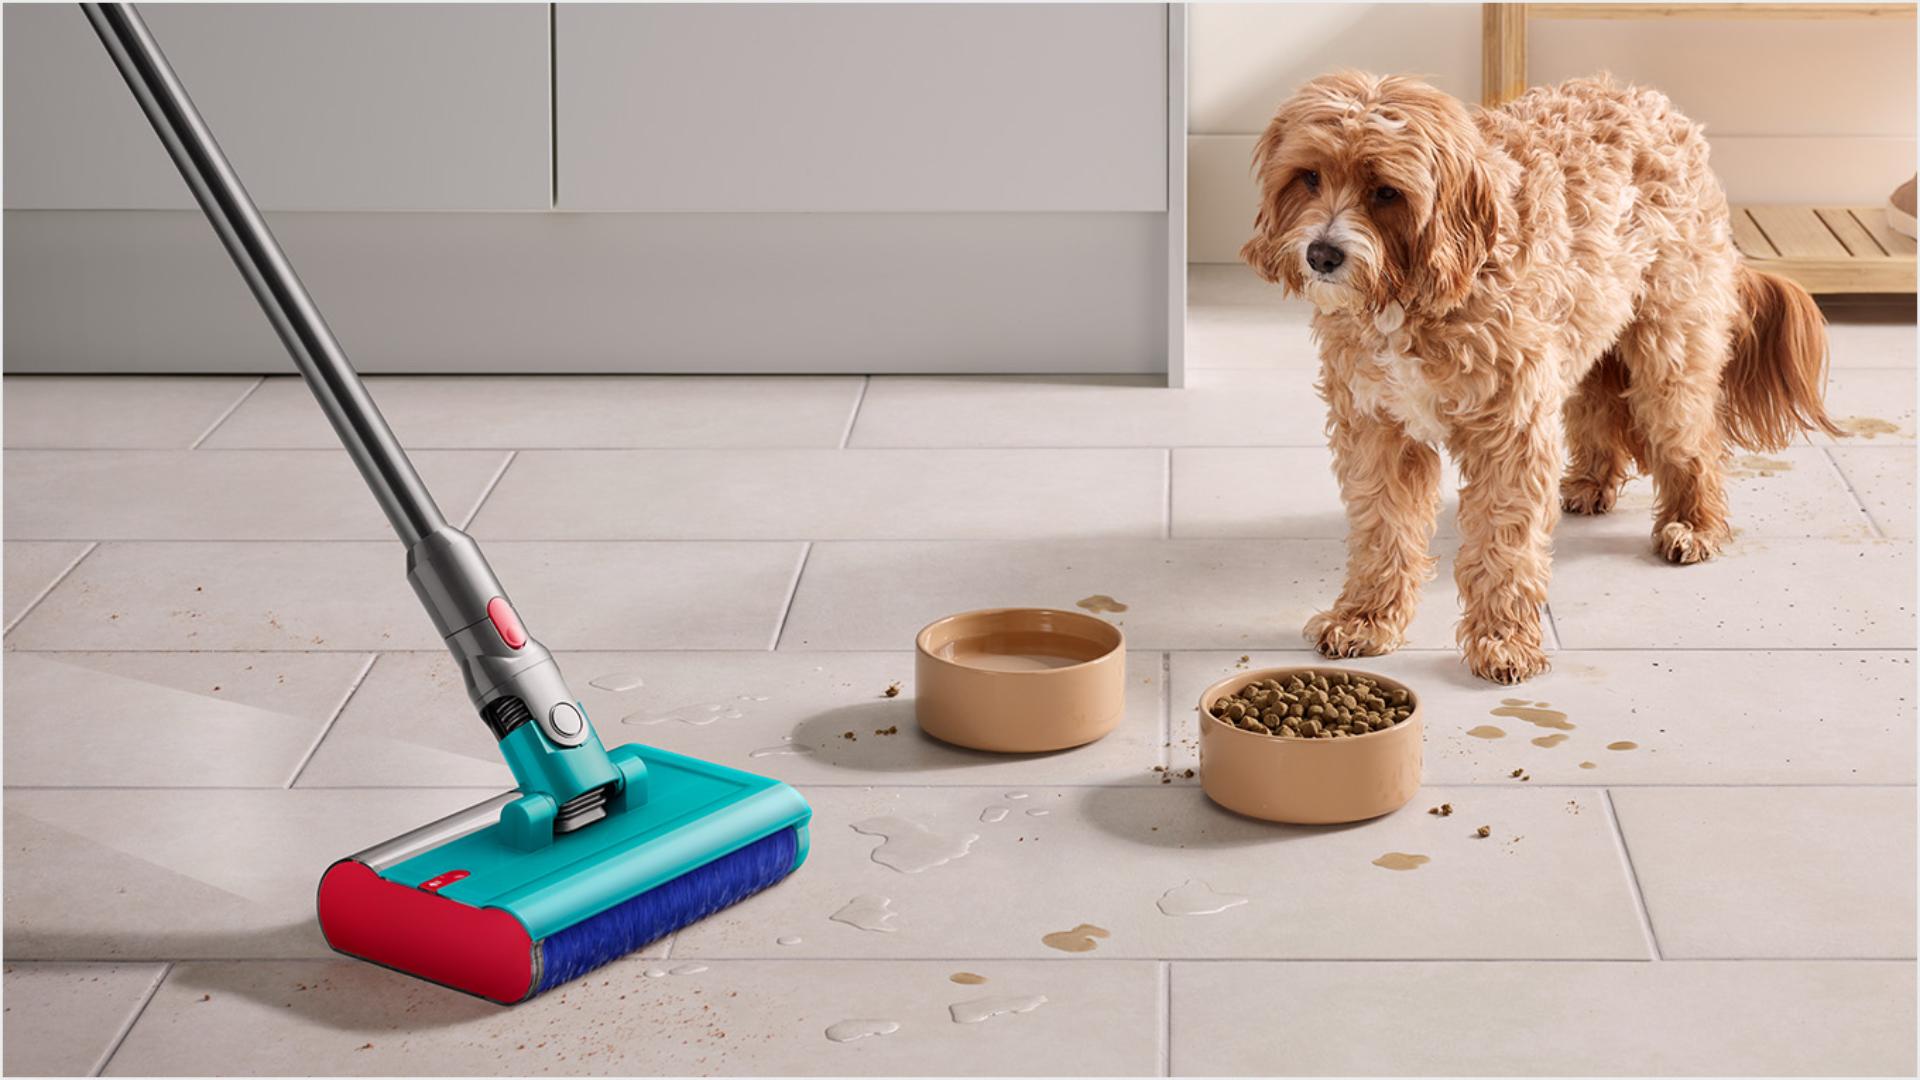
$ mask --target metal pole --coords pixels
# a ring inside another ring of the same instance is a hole
[[[343,443],[399,536],[409,548],[447,523],[177,77],[133,4],[85,3],[80,5]]]

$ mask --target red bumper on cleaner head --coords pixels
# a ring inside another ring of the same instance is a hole
[[[333,864],[320,881],[317,915],[325,938],[333,949],[506,1005],[523,1000],[531,994],[537,982],[535,944],[516,917],[498,908],[476,908],[419,887],[409,887],[383,878],[363,863],[347,858]]]

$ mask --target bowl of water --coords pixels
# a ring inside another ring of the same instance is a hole
[[[1065,749],[1095,741],[1115,729],[1125,712],[1125,641],[1118,627],[1090,614],[1042,608],[998,608],[955,614],[928,624],[916,637],[915,719],[926,733],[954,745],[991,752],[1032,753]]]

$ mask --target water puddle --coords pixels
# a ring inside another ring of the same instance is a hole
[[[1735,478],[1770,478],[1781,472],[1791,471],[1793,466],[1792,462],[1755,455],[1745,455],[1734,460],[1728,472],[1729,476]]]
[[[1506,734],[1505,730],[1492,725],[1480,725],[1468,730],[1466,734],[1472,737],[1489,740],[1503,738]]]
[[[1593,769],[1597,768],[1597,764],[1592,761],[1581,761],[1578,767],[1582,769]]]
[[[1837,425],[1842,431],[1851,436],[1872,439],[1881,434],[1898,434],[1900,429],[1897,424],[1880,418],[1862,417],[1849,417],[1837,421]]]
[[[1248,903],[1248,898],[1241,895],[1215,892],[1205,881],[1189,880],[1182,885],[1167,891],[1156,903],[1164,914],[1171,916],[1193,916],[1214,914]]]
[[[1031,809],[1026,811],[1027,816],[1034,817],[1041,817],[1048,816],[1051,812],[1049,809]]]
[[[801,944],[803,940],[800,936],[794,935],[777,937],[776,943],[783,946],[789,946]]]
[[[643,711],[630,714],[621,719],[622,724],[630,726],[652,726],[675,721],[691,726],[706,726],[722,720],[735,720],[744,718],[745,712],[724,702],[703,702],[663,711]]]
[[[642,688],[645,684],[641,675],[637,673],[615,673],[596,677],[590,680],[589,685],[606,691],[622,693]]]
[[[677,966],[669,970],[670,975],[678,976],[698,974],[710,970],[707,964],[690,963]]]
[[[1097,946],[1097,939],[1106,939],[1110,937],[1110,932],[1103,928],[1090,924],[1082,923],[1071,930],[1055,932],[1043,935],[1042,942],[1048,947],[1067,952],[1086,952],[1094,950]]]
[[[658,966],[645,969],[643,973],[646,978],[661,978],[666,977],[669,973],[667,969]]]
[[[1523,699],[1503,699],[1503,707],[1491,710],[1489,715],[1519,719],[1538,727],[1567,731],[1574,730],[1576,726],[1568,721],[1566,713],[1548,708],[1548,702],[1530,702]]]
[[[949,976],[951,982],[963,985],[979,985],[987,982],[986,977],[970,972],[956,972]]]
[[[839,1022],[828,1027],[825,1032],[827,1038],[835,1042],[844,1043],[866,1038],[893,1034],[900,1029],[900,1023],[889,1020],[853,1019]]]
[[[1414,870],[1431,861],[1429,856],[1422,854],[1413,854],[1398,852],[1389,852],[1372,861],[1373,865],[1391,870],[1402,871]]]
[[[1638,749],[1639,744],[1632,741],[1617,741],[1608,744],[1606,748],[1611,751],[1629,751]]]
[[[891,898],[871,895],[861,895],[854,898],[839,910],[830,916],[831,920],[843,923],[865,931],[890,933],[898,930],[891,923],[898,913],[890,909]]]
[[[1533,745],[1545,748],[1550,748],[1568,740],[1570,736],[1563,733],[1557,733],[1534,738],[1530,740]]]
[[[1006,793],[1003,797],[1009,800],[1023,800],[1030,797],[1029,793],[1020,791]]]
[[[1031,1013],[1049,1000],[1043,995],[1024,996],[1000,996],[975,999],[950,1005],[950,1014],[954,1022],[966,1024],[979,1023],[998,1015]]]
[[[1123,613],[1129,610],[1129,606],[1105,594],[1094,594],[1077,601],[1076,606],[1084,610],[1095,613]]]
[[[883,842],[872,851],[871,858],[876,862],[903,873],[917,873],[965,856],[979,838],[977,834],[967,833],[950,836],[935,833],[922,824],[894,816],[881,816],[853,823],[849,827],[864,835],[883,837]]]
[[[983,810],[979,820],[984,823],[997,823],[1005,820],[1009,813],[1008,808],[1001,806],[989,806]]]
[[[808,755],[815,752],[813,747],[803,744],[793,743],[790,736],[782,743],[752,750],[749,754],[749,758],[761,758],[774,756],[797,755]]]

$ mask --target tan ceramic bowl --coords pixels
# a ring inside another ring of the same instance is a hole
[[[1000,608],[958,614],[932,622],[916,636],[916,719],[926,733],[955,745],[986,751],[1024,753],[1059,750],[1092,742],[1114,729],[1124,713],[1125,669],[1124,638],[1117,626],[1082,613],[1046,609]]]
[[[1418,694],[1401,682],[1369,672],[1329,667],[1289,667],[1245,671],[1210,685],[1201,695],[1199,711],[1202,790],[1216,803],[1241,814],[1270,821],[1298,824],[1335,824],[1374,818],[1405,806],[1420,788],[1422,765],[1422,717]],[[1335,739],[1292,739],[1248,732],[1210,716],[1210,705],[1254,682],[1296,674],[1364,674],[1387,687],[1407,690],[1414,710],[1406,720],[1382,731]]]

